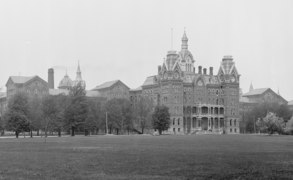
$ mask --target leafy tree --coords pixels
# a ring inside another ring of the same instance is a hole
[[[6,125],[6,129],[11,130],[15,132],[16,138],[18,138],[19,133],[24,131],[28,131],[30,128],[30,126],[28,118],[29,111],[28,106],[28,98],[26,94],[22,92],[17,92],[9,101],[8,106],[8,110],[6,114],[5,113]]]
[[[61,136],[61,132],[64,128],[66,126],[65,117],[65,112],[66,110],[69,105],[69,100],[68,96],[62,95],[62,94],[53,97],[57,107],[58,111],[58,115],[56,119],[54,119],[53,124],[53,130],[58,132],[58,136],[60,137]]]
[[[86,95],[86,92],[84,88],[81,84],[82,83],[78,83],[77,85],[71,88],[69,95],[69,105],[66,109],[64,114],[65,120],[66,118],[66,123],[71,129],[71,136],[74,136],[76,128],[80,128],[80,129],[84,128],[84,124],[88,114],[88,102],[85,95]]]
[[[160,106],[156,106],[154,112],[152,116],[153,124],[153,128],[156,130],[158,130],[160,135],[162,134],[162,131],[167,130],[169,130],[168,129],[170,125],[170,115],[168,107],[167,107],[163,105],[158,105]]]
[[[270,133],[268,134],[272,134],[276,132],[280,134],[281,133],[282,133],[285,126],[285,124],[283,118],[278,117],[275,113],[270,113],[272,112],[268,113],[266,117],[262,118],[259,118],[257,122],[257,125],[260,129],[260,131]]]
[[[134,127],[136,128],[140,128],[143,135],[145,128],[150,128],[152,123],[152,119],[151,116],[153,108],[153,101],[149,98],[145,97],[141,97],[137,102],[134,108]]]
[[[29,113],[28,117],[30,122],[30,133],[32,138],[32,131],[35,130],[37,131],[37,135],[39,135],[39,129],[41,129],[41,124],[42,112],[41,107],[42,103],[42,99],[38,96],[33,96],[29,97]]]
[[[127,129],[129,135],[130,128],[131,130],[133,127],[133,113],[130,101],[126,99],[119,99],[121,107],[122,115],[121,119],[121,123],[120,128],[121,126],[122,133],[124,133],[124,130]]]
[[[47,137],[48,130],[49,131],[53,131],[55,126],[55,121],[61,117],[60,111],[57,105],[56,99],[52,96],[49,95],[45,97],[44,98],[42,102],[42,116],[43,114],[42,123],[42,128],[45,132],[45,137]]]
[[[112,130],[116,129],[116,134],[119,134],[119,130],[121,130],[123,134],[124,129],[126,128],[129,130],[132,126],[132,112],[131,105],[130,101],[126,99],[121,99],[116,98],[109,100],[105,105],[105,111],[107,112],[108,116],[108,123],[109,133],[112,133]]]
[[[104,102],[105,104],[105,99],[103,98],[88,98],[89,108],[88,114],[87,118],[85,122],[85,128],[95,132],[95,134],[98,134],[99,130],[105,127],[105,114],[103,110]]]
[[[283,118],[283,119],[286,123],[290,118],[292,116],[292,112],[289,109],[287,105],[283,104],[279,104],[275,102],[265,102],[255,106],[251,111],[247,112],[243,115],[243,121],[245,128],[247,132],[252,132],[259,131],[259,126],[255,126],[256,121],[257,119],[266,117],[269,112],[275,113],[277,117]]]

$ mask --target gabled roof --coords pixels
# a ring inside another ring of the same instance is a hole
[[[120,82],[124,85],[129,89],[130,88],[121,81],[119,80],[115,80],[113,81],[109,81],[95,87],[93,90],[99,90],[112,87],[113,85],[119,82]]]
[[[23,84],[36,77],[37,76],[28,76],[30,77],[24,76],[10,76],[10,80],[11,79],[13,83],[19,84]]]
[[[11,81],[16,84],[25,84],[30,82],[37,78],[38,80],[39,78],[42,82],[47,83],[46,81],[39,77],[40,76],[34,75],[36,76],[10,76],[6,84],[6,86],[8,82]]]
[[[244,98],[246,96],[251,96],[260,95],[264,93],[265,92],[271,88],[258,88],[260,89],[255,89],[247,93],[243,94]]]

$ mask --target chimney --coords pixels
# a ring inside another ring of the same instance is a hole
[[[213,67],[211,67],[209,68],[210,72],[211,77],[213,74]]]
[[[205,68],[203,68],[203,74],[206,75],[207,73],[207,69]]]
[[[48,85],[49,89],[54,89],[54,69],[53,68],[49,68],[48,71]]]
[[[202,66],[198,66],[198,74],[202,74]]]
[[[161,66],[159,64],[158,69],[158,74],[160,74],[161,70]]]

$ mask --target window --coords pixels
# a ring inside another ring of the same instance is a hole
[[[232,132],[232,129],[230,127],[230,132]]]
[[[237,131],[236,127],[234,130],[235,134]]]
[[[173,125],[175,125],[175,118],[173,118]]]
[[[178,132],[180,132],[180,128],[178,128]]]
[[[232,120],[230,120],[230,126],[232,126]]]
[[[180,125],[180,118],[178,118],[178,125]]]
[[[175,128],[173,128],[173,132],[175,132]]]
[[[236,126],[236,118],[234,121],[234,126]]]

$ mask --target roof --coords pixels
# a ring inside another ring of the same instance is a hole
[[[255,89],[247,93],[243,94],[243,96],[248,96],[261,95],[262,94],[270,88],[258,88],[260,89]]]
[[[293,100],[292,100],[288,102],[288,106],[289,105],[293,106]]]
[[[109,81],[95,87],[93,90],[99,90],[112,87],[113,85],[119,82],[121,83],[129,89],[130,88],[121,81],[119,80],[115,80],[113,81]]]
[[[52,95],[61,95],[61,94],[65,95],[69,95],[69,90],[65,89],[49,89],[49,94]],[[89,97],[100,97],[100,93],[96,91],[94,91],[86,90],[86,96]]]
[[[119,81],[120,80],[115,80],[113,81],[109,81],[95,87],[94,90],[97,90],[111,87],[113,85]]]
[[[27,82],[32,79],[36,77],[37,76],[29,76],[31,77],[23,76],[10,76],[10,78],[14,83],[18,84],[22,84]]]
[[[58,95],[62,94],[65,95],[69,95],[69,90],[65,89],[49,89],[49,94],[52,95]]]
[[[130,89],[130,91],[142,91],[142,87],[141,86],[139,87],[134,89]]]
[[[7,93],[5,92],[0,92],[0,98],[4,98],[7,97]]]
[[[155,83],[155,77],[157,76],[149,76],[151,77],[147,77],[142,86],[154,85]]]

